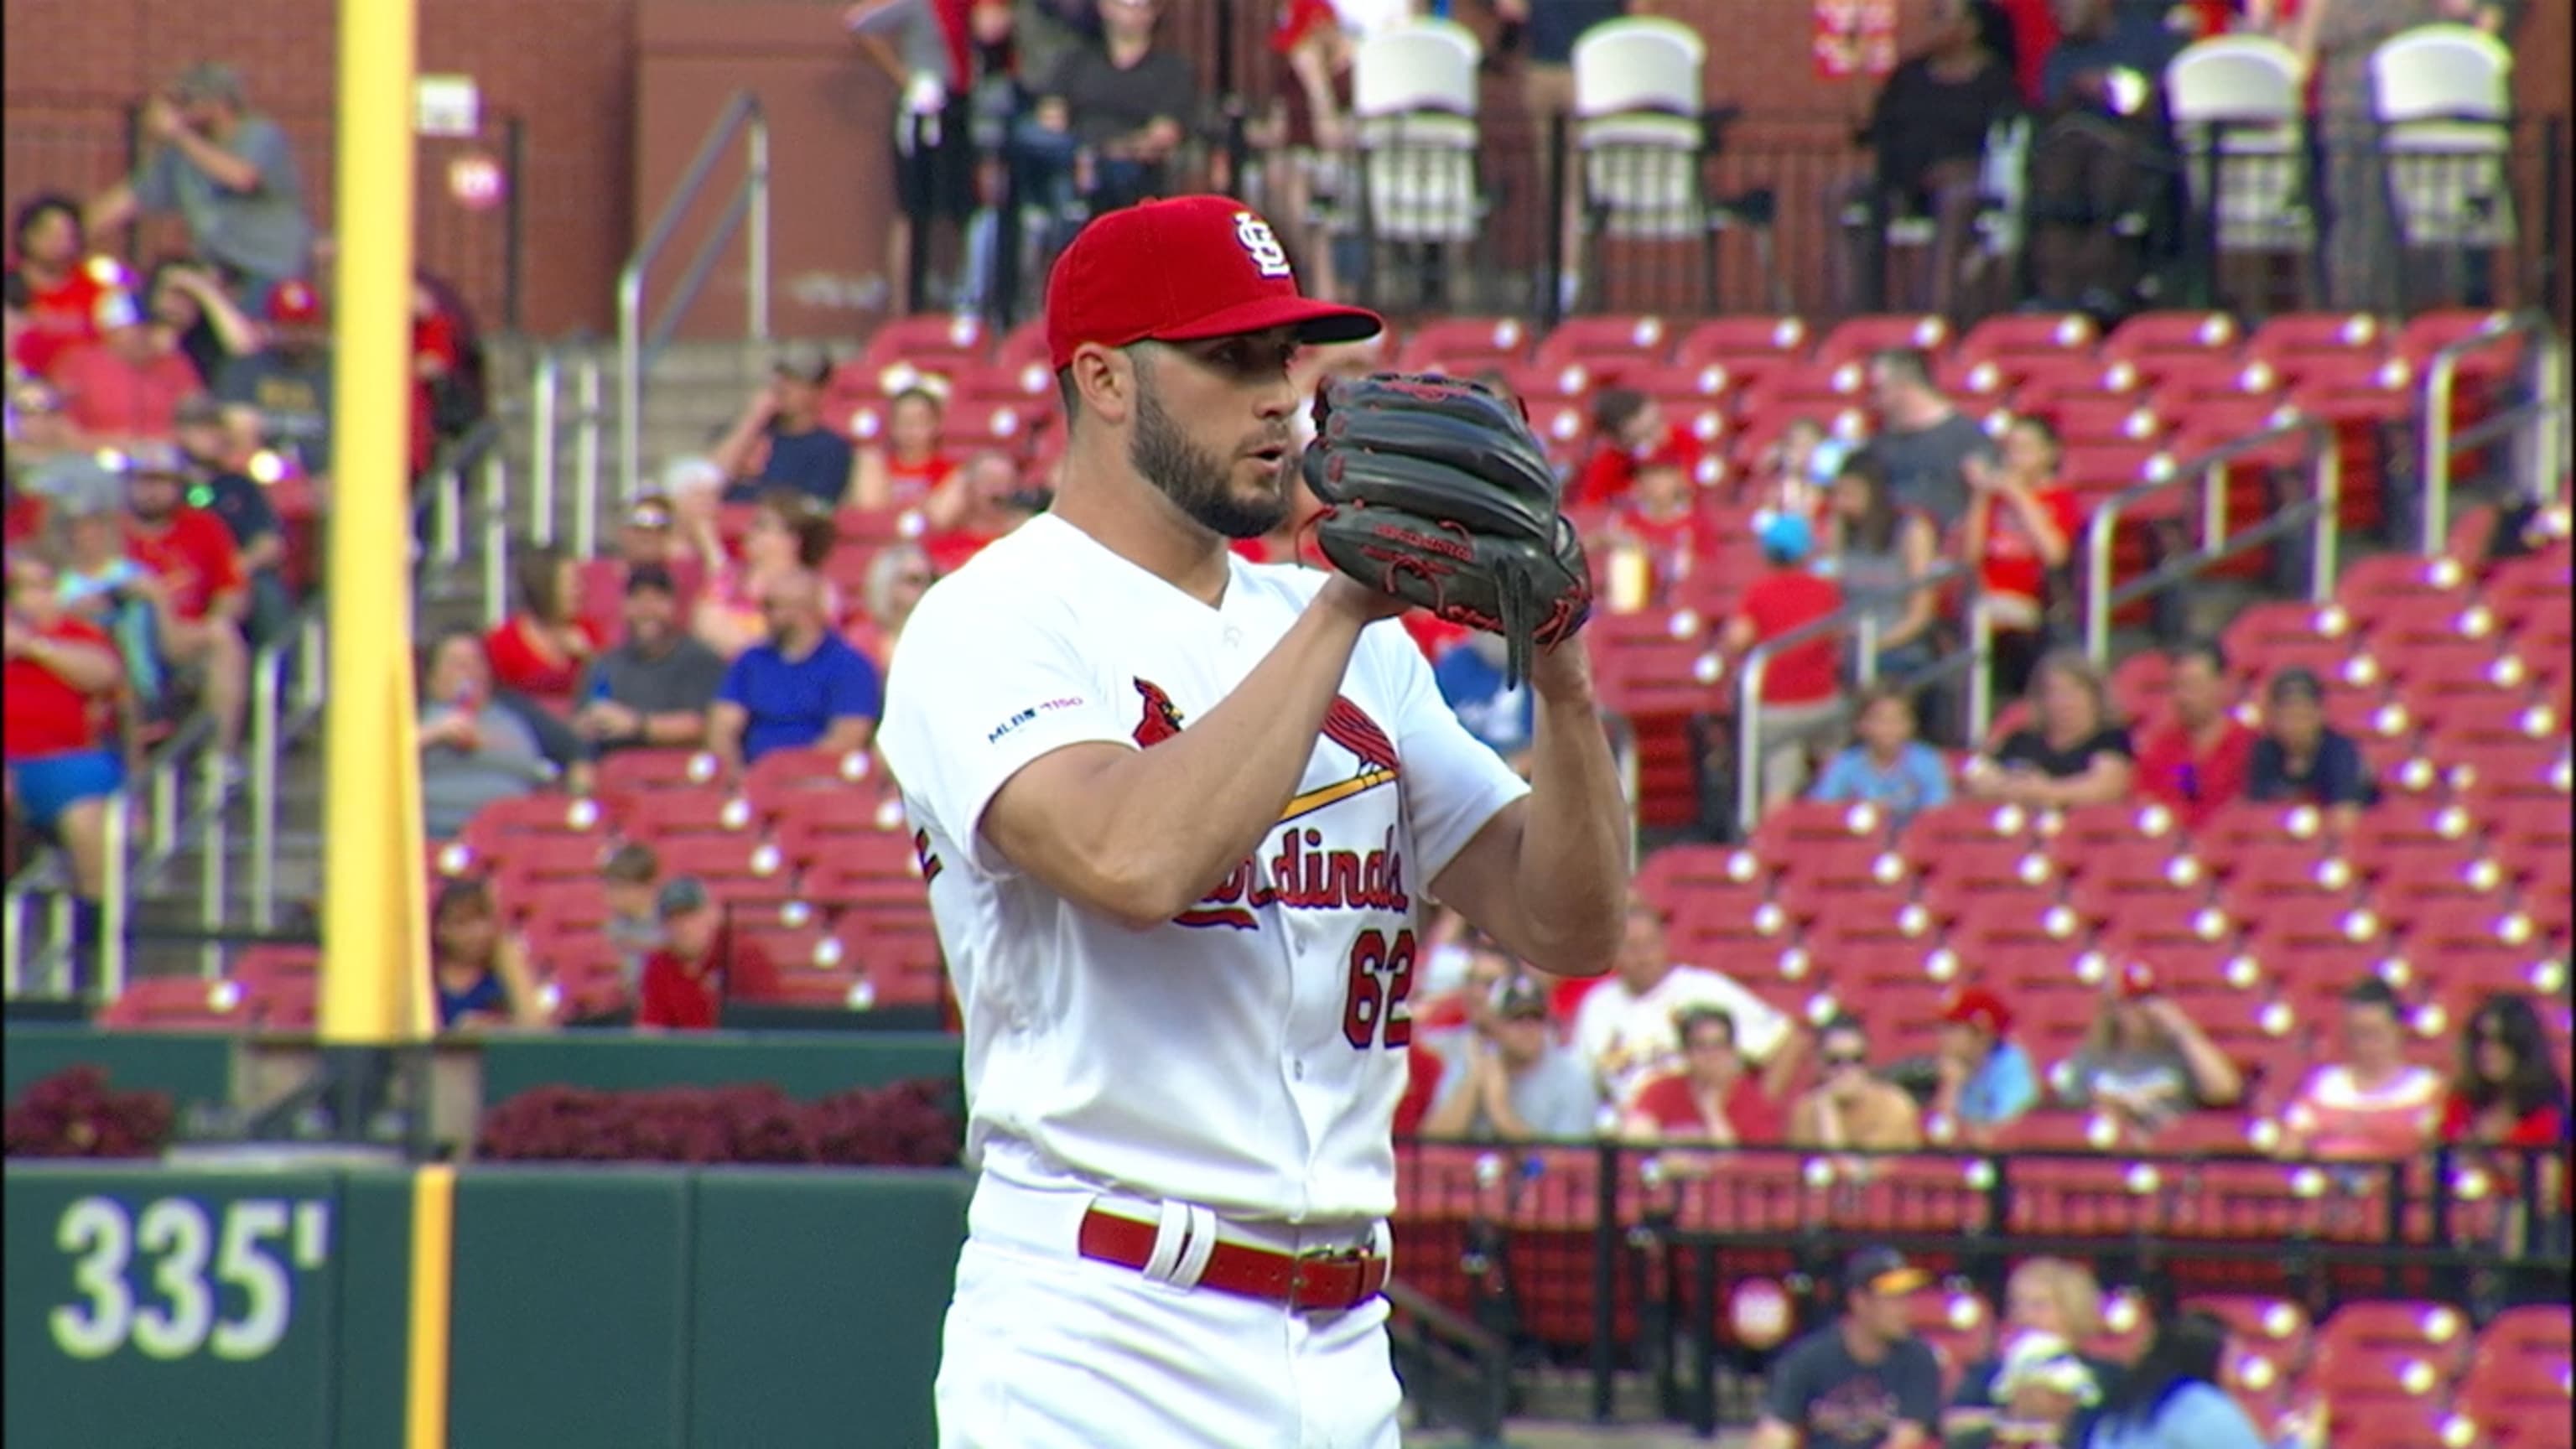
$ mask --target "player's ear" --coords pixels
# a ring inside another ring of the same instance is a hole
[[[1135,360],[1126,350],[1085,343],[1076,349],[1068,363],[1068,373],[1082,410],[1114,425],[1126,422],[1134,409],[1137,383]]]

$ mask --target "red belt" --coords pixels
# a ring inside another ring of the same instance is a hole
[[[1298,1311],[1341,1311],[1362,1305],[1382,1292],[1389,1275],[1389,1259],[1360,1248],[1289,1253],[1219,1240],[1210,1253],[1197,1286],[1250,1298],[1283,1303]],[[1092,1207],[1079,1228],[1078,1247],[1082,1257],[1141,1270],[1151,1258],[1158,1233],[1157,1226]]]

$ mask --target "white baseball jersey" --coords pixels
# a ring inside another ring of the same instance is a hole
[[[1528,787],[1456,722],[1411,639],[1393,623],[1365,630],[1292,802],[1258,848],[1191,910],[1142,932],[1065,899],[1000,859],[978,827],[999,788],[1030,761],[1070,745],[1095,742],[1150,748],[1221,702],[1290,628],[1325,579],[1320,572],[1234,560],[1223,601],[1211,609],[1053,516],[1038,516],[926,593],[899,638],[877,741],[903,792],[964,1021],[969,1165],[1036,1186],[1078,1181],[1248,1218],[1298,1223],[1383,1217],[1393,1211],[1392,1112],[1406,1077],[1420,895],[1486,822]]]

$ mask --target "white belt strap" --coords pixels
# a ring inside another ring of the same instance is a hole
[[[1154,1248],[1140,1271],[1149,1278],[1183,1288],[1195,1287],[1205,1269],[1218,1237],[1215,1213],[1203,1207],[1167,1200],[1161,1202]]]

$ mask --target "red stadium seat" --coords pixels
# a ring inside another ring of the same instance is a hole
[[[675,839],[698,836],[741,836],[758,833],[765,822],[753,801],[729,786],[712,784],[675,787],[654,792],[648,805],[625,811],[630,832],[659,846]]]
[[[2261,322],[2245,343],[2247,356],[2264,361],[2295,376],[2302,365],[2320,357],[2333,358],[2359,354],[2376,356],[2384,351],[2390,338],[2379,318],[2367,313],[2293,313],[2276,315]]]
[[[1489,367],[1512,365],[1527,358],[1532,340],[1527,326],[1515,318],[1445,318],[1424,323],[1404,339],[1396,364],[1406,370],[1425,370],[1437,363],[1462,376]]]
[[[132,980],[98,1016],[100,1026],[120,1030],[238,1029],[248,1024],[251,1016],[244,1008],[245,991],[239,983],[221,979],[211,981],[193,975],[170,977],[143,977]]]
[[[1936,355],[1950,344],[1954,333],[1945,319],[1927,315],[1874,315],[1852,317],[1838,324],[1824,337],[1817,350],[1817,362],[1828,365],[1866,363],[1873,354],[1894,349],[1907,349]]]
[[[722,764],[711,753],[659,748],[620,750],[605,757],[598,771],[599,794],[624,801],[659,790],[705,785],[717,779]]]
[[[780,849],[745,832],[729,833],[679,834],[656,839],[655,846],[666,879],[680,875],[695,876],[717,902],[729,904],[781,900],[789,894],[788,862]]]
[[[1649,315],[1591,315],[1560,320],[1539,342],[1531,360],[1538,366],[1552,368],[1579,366],[1615,385],[1635,386],[1623,373],[1628,364],[1663,364],[1675,344],[1676,334],[1663,319]]]
[[[1726,316],[1698,322],[1683,336],[1675,350],[1673,362],[1682,366],[1722,365],[1738,376],[1749,376],[1785,361],[1805,357],[1815,340],[1803,320],[1792,317]]]
[[[876,330],[854,367],[856,382],[872,387],[881,385],[881,375],[889,369],[906,366],[918,372],[953,377],[962,368],[981,367],[992,353],[993,340],[983,322],[971,315],[916,314],[889,319]]]
[[[2099,330],[2091,319],[2081,314],[2011,313],[1987,318],[1972,326],[1953,351],[1953,364],[1994,369],[2007,388],[2027,375],[2026,368],[2032,359],[2054,360],[2088,355],[2099,340]],[[2000,389],[1978,388],[1980,392]]]

